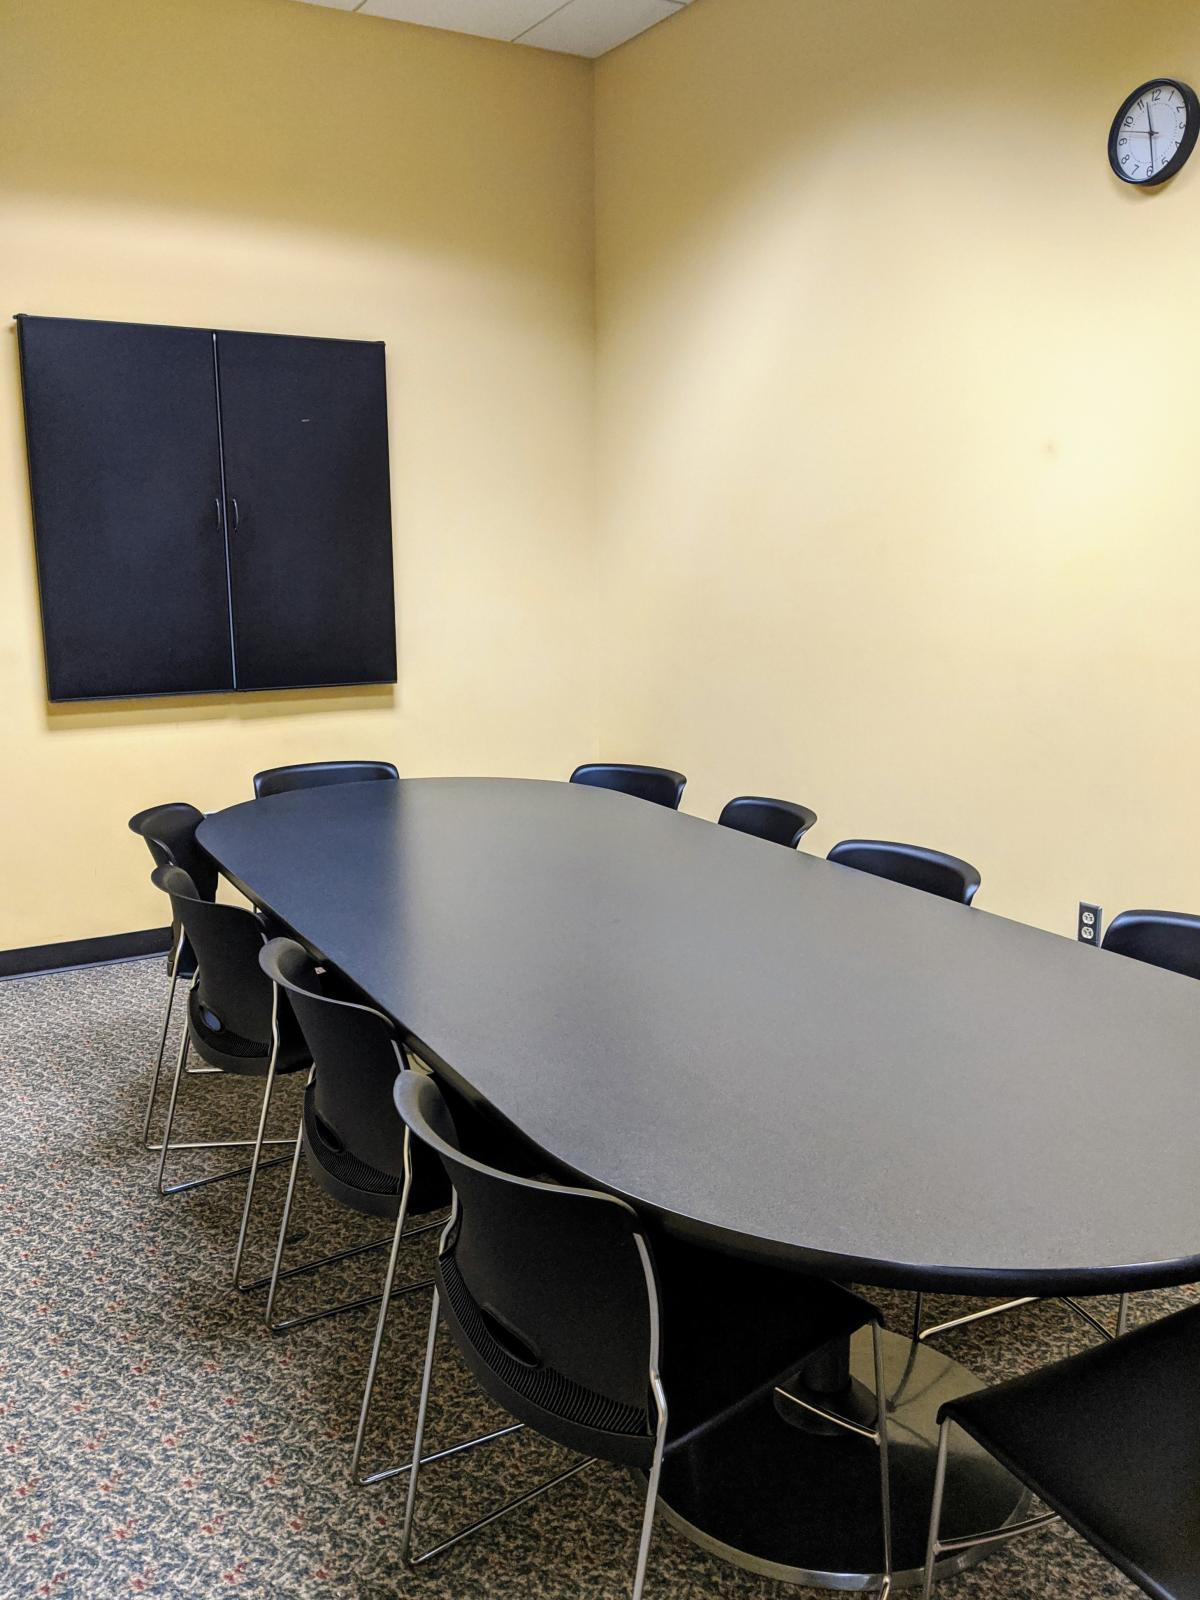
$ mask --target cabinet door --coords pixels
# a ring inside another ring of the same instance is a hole
[[[233,688],[225,537],[223,526],[213,336],[209,331],[23,316],[19,328],[29,459],[49,698],[53,701],[223,690]]]
[[[220,332],[217,341],[231,564],[233,617],[240,690],[395,681],[396,666],[385,374],[383,345],[353,341]]]

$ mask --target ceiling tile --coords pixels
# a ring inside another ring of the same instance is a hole
[[[545,18],[554,8],[555,0],[365,0],[360,13],[432,27],[505,40],[511,40]]]
[[[681,0],[570,0],[561,8],[529,28],[519,39],[522,44],[591,57],[598,56],[682,9]]]

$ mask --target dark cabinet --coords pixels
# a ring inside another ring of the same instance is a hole
[[[31,317],[20,322],[27,432],[48,681],[51,700],[233,687],[212,333]]]
[[[386,402],[382,348],[375,344],[222,332],[217,336],[227,485],[230,501],[230,562],[234,600],[234,632],[240,688],[395,680],[395,659]]]
[[[396,681],[396,667],[384,347],[363,342],[22,316],[18,324],[49,698],[53,701]]]

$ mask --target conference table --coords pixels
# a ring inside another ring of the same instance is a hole
[[[197,837],[228,880],[393,1018],[413,1050],[457,1090],[517,1129],[562,1172],[625,1197],[657,1227],[727,1251],[855,1285],[988,1295],[1093,1295],[1200,1280],[1200,1198],[1194,1149],[1200,1120],[1200,983],[610,791],[532,780],[448,778],[373,782],[293,792],[232,807],[205,820]],[[872,1444],[805,1425],[771,1396],[668,1463],[660,1503],[698,1542],[749,1568],[783,1580],[844,1589],[875,1588],[881,1563],[877,1465]],[[904,1333],[885,1334],[897,1586],[914,1580],[923,1562],[938,1404],[979,1384],[958,1362]],[[1024,1497],[1015,1482],[963,1438],[951,1463],[944,1531],[970,1533],[1023,1514]],[[827,1362],[849,1395],[872,1383],[869,1333]],[[941,1572],[978,1556],[948,1556]]]

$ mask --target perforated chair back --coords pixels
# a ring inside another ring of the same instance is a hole
[[[687,779],[682,773],[659,767],[614,763],[592,763],[576,767],[569,781],[574,784],[607,789],[633,796],[670,809],[678,809]]]
[[[333,1143],[376,1170],[398,1178],[404,1176],[403,1135],[395,1120],[392,1092],[396,1078],[403,1065],[392,1023],[374,1008],[330,996],[313,959],[295,940],[275,937],[261,949],[258,960],[264,974],[286,992],[316,1069],[313,1082],[314,1109],[323,1130],[331,1134]]]
[[[966,861],[941,852],[917,846],[887,841],[863,840],[846,840],[835,845],[828,853],[828,860],[944,898],[970,905],[982,879],[978,870]]]
[[[1196,979],[1200,979],[1200,916],[1157,910],[1130,910],[1115,916],[1103,938],[1101,948]]]
[[[730,800],[724,807],[718,819],[720,825],[790,848],[796,848],[803,836],[817,821],[817,813],[795,802],[762,797],[742,796]]]
[[[264,798],[284,792],[357,782],[398,779],[398,769],[389,762],[360,760],[303,763],[266,769],[255,774],[253,781],[255,798]]]
[[[569,1448],[643,1465],[652,1453],[648,1374],[656,1360],[657,1292],[635,1213],[624,1201],[602,1193],[513,1176],[472,1158],[461,1149],[453,1117],[437,1085],[423,1074],[403,1073],[395,1082],[394,1101],[411,1136],[439,1157],[455,1193],[455,1212],[439,1258],[438,1279],[445,1312],[463,1355],[487,1394],[513,1414]]]
[[[180,921],[198,960],[198,1001],[205,1024],[215,1033],[224,1032],[260,1046],[263,1054],[269,1049],[274,998],[272,985],[259,966],[259,953],[265,939],[258,918],[249,910],[200,898],[189,874],[175,865],[166,865],[155,868],[150,880],[170,897],[174,914]]]

